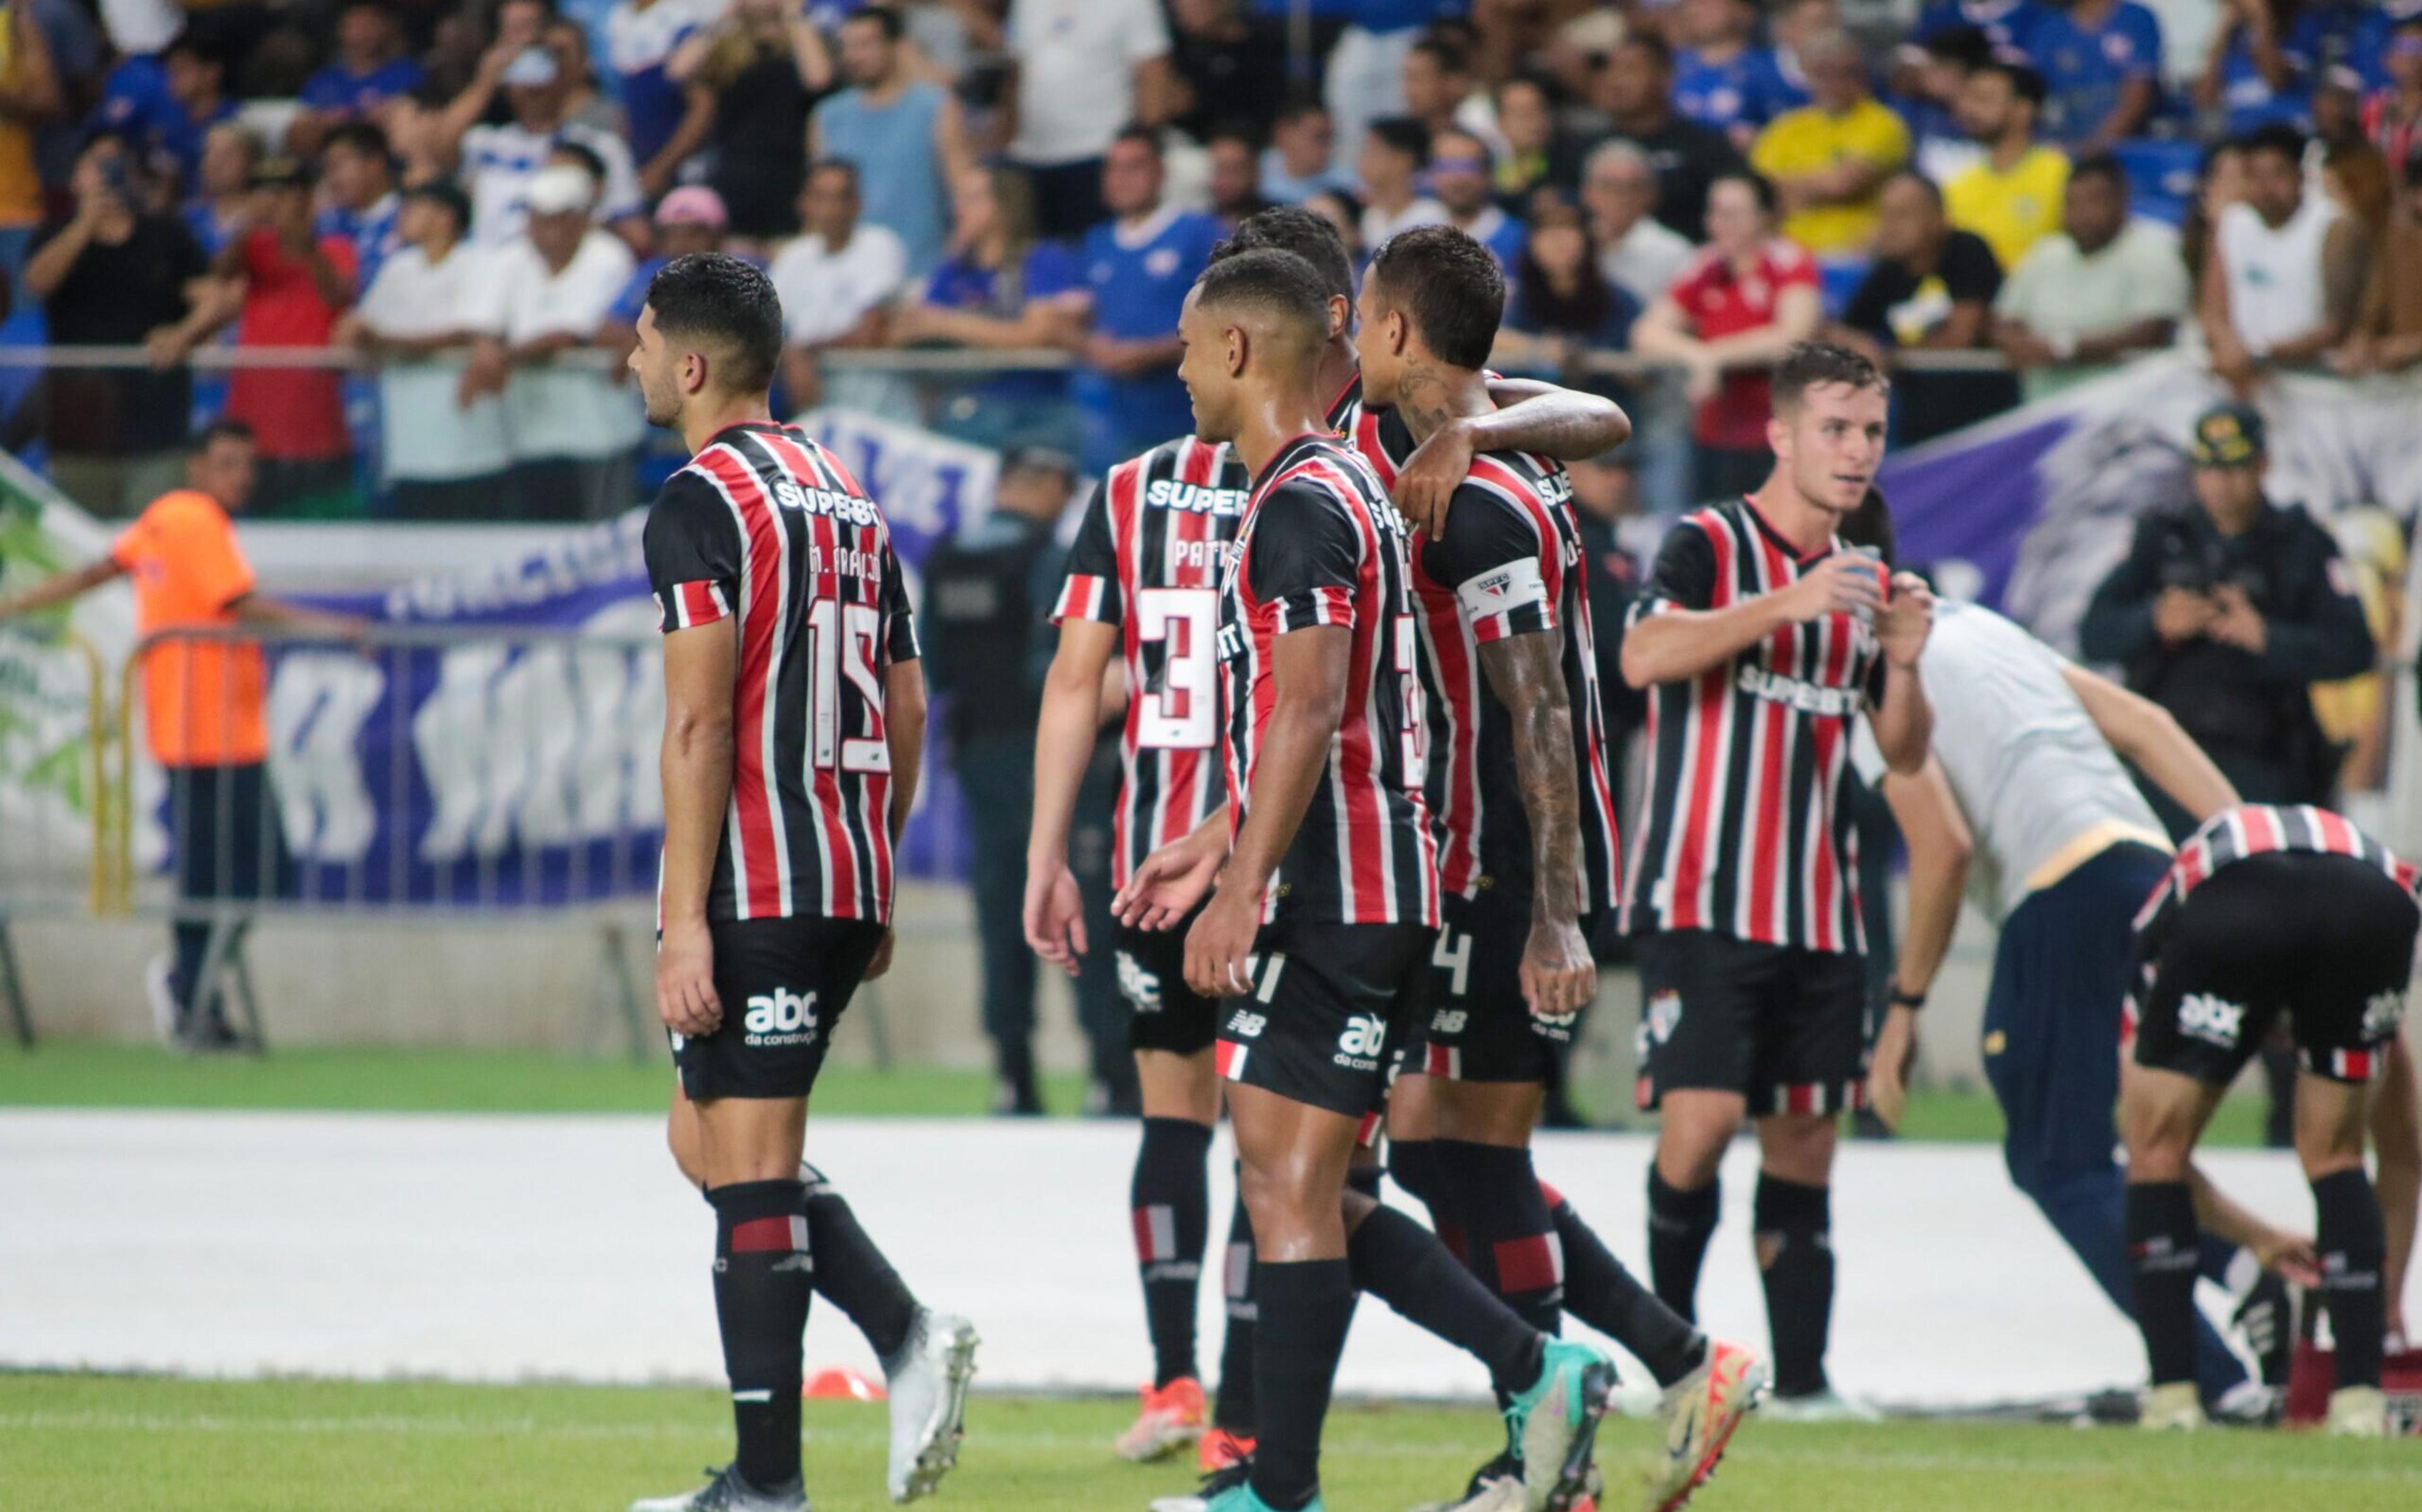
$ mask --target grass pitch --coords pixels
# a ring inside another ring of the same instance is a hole
[[[0,1501],[12,1512],[74,1508],[213,1512],[333,1508],[355,1512],[618,1512],[636,1495],[669,1492],[729,1454],[727,1406],[710,1390],[208,1381],[29,1374],[0,1376]],[[1719,1476],[1693,1505],[1710,1512],[2081,1512],[2087,1508],[2151,1512],[2371,1512],[2422,1504],[2422,1444],[2363,1444],[2251,1430],[2156,1438],[2129,1431],[1940,1423],[1814,1428],[1751,1421]],[[960,1468],[930,1505],[940,1512],[1139,1512],[1149,1498],[1191,1485],[1183,1463],[1136,1468],[1112,1459],[1108,1445],[1132,1408],[1125,1402],[978,1396]],[[1344,1405],[1332,1417],[1328,1439],[1326,1503],[1337,1512],[1391,1512],[1454,1490],[1488,1444],[1496,1426],[1485,1410]],[[808,1486],[820,1512],[872,1512],[883,1506],[884,1412],[878,1405],[807,1403]],[[1642,1424],[1611,1422],[1600,1442],[1609,1473],[1649,1443]]]

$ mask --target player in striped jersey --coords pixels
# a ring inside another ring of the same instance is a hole
[[[1717,1165],[1745,1116],[1755,1118],[1762,1158],[1754,1224],[1772,1335],[1777,1407],[1785,1415],[1838,1417],[1861,1412],[1829,1390],[1823,1362],[1834,1285],[1828,1190],[1838,1116],[1862,1084],[1865,982],[1848,789],[1851,725],[1864,712],[1891,770],[1913,773],[1925,763],[1931,718],[1914,668],[1930,623],[1931,600],[1922,582],[1844,547],[1836,531],[1862,502],[1883,454],[1888,385],[1872,363],[1839,346],[1798,345],[1776,369],[1769,433],[1776,466],[1757,494],[1691,514],[1669,535],[1623,646],[1622,671],[1633,687],[1651,688],[1645,801],[1625,882],[1625,924],[1637,934],[1644,999],[1642,1103],[1663,1111],[1649,1186],[1650,1261],[1658,1295],[1686,1317],[1693,1316],[1698,1274],[1718,1211]]]
[[[672,1142],[717,1214],[714,1288],[736,1422],[737,1456],[700,1491],[636,1504],[634,1512],[804,1512],[799,1437],[803,1330],[817,1278],[865,1324],[892,1380],[892,1500],[921,1496],[953,1462],[975,1337],[966,1321],[923,1311],[845,1212],[810,1188],[802,1160],[808,1094],[856,986],[889,963],[893,847],[916,789],[925,705],[913,624],[882,510],[812,439],[771,420],[767,394],[782,336],[779,303],[763,273],[727,256],[676,258],[653,280],[631,361],[652,422],[679,429],[694,460],[666,484],[648,520],[643,549],[665,629],[664,850],[659,891],[658,1002],[681,1079]]]
[[[1578,1286],[1567,1279],[1556,1227],[1528,1148],[1549,1080],[1596,983],[1581,918],[1615,905],[1619,856],[1578,527],[1562,467],[1524,453],[1478,454],[1439,532],[1416,534],[1412,559],[1434,696],[1427,792],[1441,827],[1444,927],[1434,954],[1430,1016],[1409,1039],[1405,1069],[1391,1103],[1390,1130],[1429,1148],[1432,1212],[1441,1231],[1459,1233],[1464,1261],[1513,1308],[1548,1332],[1569,1308],[1641,1357],[1664,1389],[1669,1441],[1645,1467],[1648,1507],[1676,1508],[1709,1473],[1763,1384],[1764,1367],[1748,1349],[1706,1340],[1607,1255]],[[1482,373],[1506,297],[1502,273],[1486,248],[1452,226],[1407,230],[1376,249],[1363,284],[1358,343],[1366,401],[1383,407],[1409,441],[1489,405]],[[1501,1506],[1509,1499],[1493,1482],[1519,1476],[1518,1465],[1485,1466],[1458,1507]]]
[[[1116,654],[1131,691],[1121,736],[1124,772],[1113,863],[1114,885],[1124,886],[1146,854],[1188,834],[1225,801],[1225,782],[1213,758],[1217,686],[1208,680],[1212,641],[1200,616],[1227,559],[1252,478],[1233,447],[1180,437],[1112,470],[1082,522],[1056,612],[1061,642],[1046,684],[1039,729],[1026,917],[1029,941],[1043,957],[1074,973],[1085,951],[1079,900],[1065,858],[1079,774],[1102,720],[1104,674]],[[1122,987],[1135,1010],[1133,1034],[1146,1117],[1129,1197],[1156,1358],[1156,1379],[1119,1449],[1139,1457],[1173,1448],[1203,1428],[1203,1404],[1194,1367],[1195,1290],[1208,1226],[1205,1162],[1219,1099],[1211,1052],[1216,1005],[1184,985],[1182,927],[1149,930],[1123,927],[1114,945]],[[1594,456],[1628,436],[1628,422],[1611,401],[1539,383],[1491,381],[1489,396],[1504,409],[1456,420],[1416,457],[1408,437],[1394,455],[1365,458],[1406,491],[1443,508],[1430,475],[1476,445]],[[1329,289],[1331,336],[1316,362],[1315,391],[1330,397],[1327,424],[1350,437],[1366,432],[1350,335],[1354,274],[1345,248],[1327,220],[1298,208],[1278,208],[1247,219],[1214,259],[1265,248],[1292,252],[1313,265]],[[1215,1471],[1251,1445],[1251,1226],[1240,1199],[1227,1244],[1228,1341],[1201,1463]]]
[[[2122,1089],[2121,1123],[2130,1157],[2127,1221],[2138,1323],[2147,1342],[2152,1382],[2143,1415],[2148,1427],[2193,1427],[2203,1420],[2196,1395],[2194,1298],[2199,1235],[2187,1162],[2218,1100],[2284,1012],[2304,1061],[2296,1102],[2296,1146],[2316,1203],[2321,1299],[2330,1315],[2336,1362],[2327,1426],[2333,1433],[2377,1438],[2388,1431],[2381,1380],[2384,1332],[2386,1238],[2380,1203],[2364,1163],[2369,1086],[2398,1033],[2414,960],[2422,873],[2336,814],[2317,807],[2251,804],[2217,813],[2191,836],[2137,915],[2138,991],[2132,1007],[2135,1071]]]

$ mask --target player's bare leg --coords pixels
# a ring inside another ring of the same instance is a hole
[[[2120,1126],[2129,1155],[2129,1244],[2134,1274],[2136,1318],[2147,1344],[2151,1380],[2139,1421],[2150,1429],[2193,1429],[2204,1424],[2194,1370],[2194,1290],[2198,1260],[2198,1230],[2187,1175],[2192,1154],[2225,1089],[2176,1071],[2137,1064],[2124,1082]]]
[[[2385,1331],[2385,1233],[2378,1200],[2365,1165],[2365,1143],[2371,1088],[2367,1083],[2346,1083],[2305,1071],[2297,1089],[2294,1128],[2296,1150],[2315,1196],[2320,1271],[2320,1300],[2329,1312],[2335,1348],[2335,1385],[2325,1425],[2336,1435],[2377,1438],[2388,1431],[2381,1380]]]
[[[1195,1316],[1208,1223],[1207,1159],[1219,1111],[1219,1084],[1210,1050],[1189,1054],[1141,1048],[1134,1052],[1141,1097],[1142,1132],[1130,1194],[1130,1211],[1156,1361],[1155,1380],[1142,1393],[1139,1417],[1115,1440],[1115,1453],[1131,1462],[1156,1459],[1197,1442],[1206,1430],[1207,1408],[1195,1358]]]

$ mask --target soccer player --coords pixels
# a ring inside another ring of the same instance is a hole
[[[2384,1333],[2386,1242],[2382,1209],[2363,1160],[2369,1087],[2399,1031],[2415,949],[2422,874],[2337,815],[2311,805],[2232,807],[2209,818],[2188,840],[2136,919],[2135,1071],[2121,1091],[2121,1121],[2130,1158],[2126,1220],[2138,1323],[2146,1340],[2152,1379],[2141,1419],[2148,1428],[2197,1427],[2204,1420],[2196,1391],[2193,1301],[2199,1231],[2187,1162],[2214,1107],[2283,1012],[2288,1017],[2303,1062],[2296,1108],[2296,1146],[2316,1202],[2320,1301],[2328,1310],[2336,1356],[2326,1426],[2332,1434],[2379,1438],[2388,1431],[2381,1379]]]
[[[1438,917],[1437,853],[1422,787],[1426,740],[1420,652],[1403,523],[1369,469],[1327,432],[1316,382],[1335,320],[1322,275],[1292,253],[1259,249],[1215,262],[1189,296],[1180,332],[1199,436],[1232,442],[1255,476],[1220,599],[1217,644],[1222,664],[1221,737],[1230,802],[1223,816],[1146,860],[1123,896],[1127,923],[1166,923],[1212,892],[1187,933],[1184,975],[1196,993],[1227,1000],[1216,1055],[1231,1105],[1257,1249],[1255,1371],[1260,1438],[1247,1476],[1208,1499],[1211,1512],[1291,1512],[1318,1505],[1318,1436],[1360,1275],[1470,1280],[1420,1227],[1347,1187],[1359,1124],[1385,1076],[1384,1053],[1416,1006]],[[1509,1441],[1523,1451],[1526,1506],[1561,1504],[1578,1493],[1612,1371],[1596,1351],[1549,1338],[1474,1286],[1480,1353],[1506,1395]],[[1364,1236],[1385,1237],[1388,1254],[1371,1255]]]
[[[1218,588],[1252,481],[1234,447],[1183,436],[1112,469],[1081,524],[1054,618],[1062,638],[1046,684],[1038,734],[1026,915],[1029,943],[1045,958],[1073,972],[1087,948],[1077,886],[1067,865],[1067,838],[1083,770],[1100,723],[1105,672],[1117,653],[1130,692],[1121,739],[1124,765],[1112,883],[1123,888],[1145,855],[1189,834],[1226,800],[1216,760],[1218,694],[1212,628]],[[1214,1472],[1251,1448],[1252,1229],[1240,1193],[1226,1251],[1227,1335],[1208,1433],[1195,1358],[1196,1293],[1209,1224],[1205,1167],[1219,1100],[1211,1052],[1218,1008],[1184,985],[1183,929],[1122,929],[1114,944],[1122,988],[1135,1011],[1132,1034],[1145,1115],[1129,1199],[1156,1369],[1135,1423],[1118,1441],[1123,1457],[1153,1458],[1200,1436],[1202,1468]],[[1434,511],[1442,507],[1474,446],[1593,457],[1628,437],[1629,422],[1611,401],[1542,384],[1491,381],[1489,396],[1504,407],[1441,425],[1417,458],[1407,437],[1393,459],[1365,453],[1384,477]],[[1351,336],[1354,269],[1336,230],[1319,215],[1288,206],[1250,216],[1214,253],[1214,260],[1266,247],[1293,252],[1313,265],[1328,289],[1331,333],[1316,362],[1315,391],[1333,396],[1326,421],[1350,437],[1376,437],[1363,412]]]
[[[915,793],[925,709],[914,628],[883,512],[839,463],[805,434],[772,422],[767,395],[782,340],[779,303],[765,274],[737,258],[710,253],[674,259],[652,282],[631,360],[651,422],[679,430],[694,460],[666,483],[646,524],[644,556],[663,614],[667,711],[662,767],[667,830],[659,893],[658,1005],[694,1122],[696,1171],[718,1220],[714,1288],[736,1422],[737,1456],[700,1491],[636,1504],[633,1512],[804,1512],[799,1435],[803,1334],[815,1271],[870,1263],[871,1244],[815,1257],[816,1207],[801,1173],[808,1099],[837,1024],[860,981],[889,965],[893,847]],[[892,1479],[894,1500],[922,1494],[953,1460],[975,1337],[964,1320],[916,1314],[895,1357],[933,1420],[917,1460]]]
[[[1853,725],[1864,711],[1889,769],[1911,774],[1925,764],[1931,720],[1915,667],[1930,625],[1932,598],[1914,575],[1890,578],[1875,558],[1846,548],[1836,532],[1862,501],[1885,452],[1887,381],[1863,355],[1828,343],[1795,346],[1772,376],[1771,475],[1755,494],[1688,515],[1668,537],[1622,647],[1622,673],[1633,686],[1651,689],[1644,822],[1634,838],[1622,899],[1627,930],[1637,934],[1644,1005],[1641,1103],[1663,1115],[1648,1192],[1651,1274],[1659,1299],[1692,1318],[1699,1270],[1719,1213],[1718,1162],[1745,1116],[1755,1120],[1761,1158],[1753,1224],[1769,1314],[1778,1414],[1805,1419],[1864,1415],[1828,1386],[1824,1359],[1834,1286],[1828,1190],[1839,1115],[1862,1086],[1865,983],[1848,756]]]

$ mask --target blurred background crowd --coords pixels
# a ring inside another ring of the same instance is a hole
[[[102,516],[131,514],[176,479],[183,438],[221,413],[253,427],[262,461],[255,511],[283,518],[582,519],[629,508],[665,468],[620,371],[648,278],[668,256],[716,246],[764,259],[787,309],[786,403],[843,405],[991,446],[1050,445],[1092,472],[1190,427],[1172,335],[1182,296],[1226,224],[1268,203],[1310,204],[1361,251],[1406,226],[1452,221],[1502,258],[1513,291],[1498,365],[1616,394],[1641,424],[1619,485],[1657,511],[1733,491],[1762,470],[1763,361],[1826,328],[1897,364],[1896,442],[1914,444],[2183,339],[2241,389],[2276,366],[2360,375],[2422,360],[2422,0],[8,0],[0,39],[0,265],[10,307],[0,375],[8,444]]]

